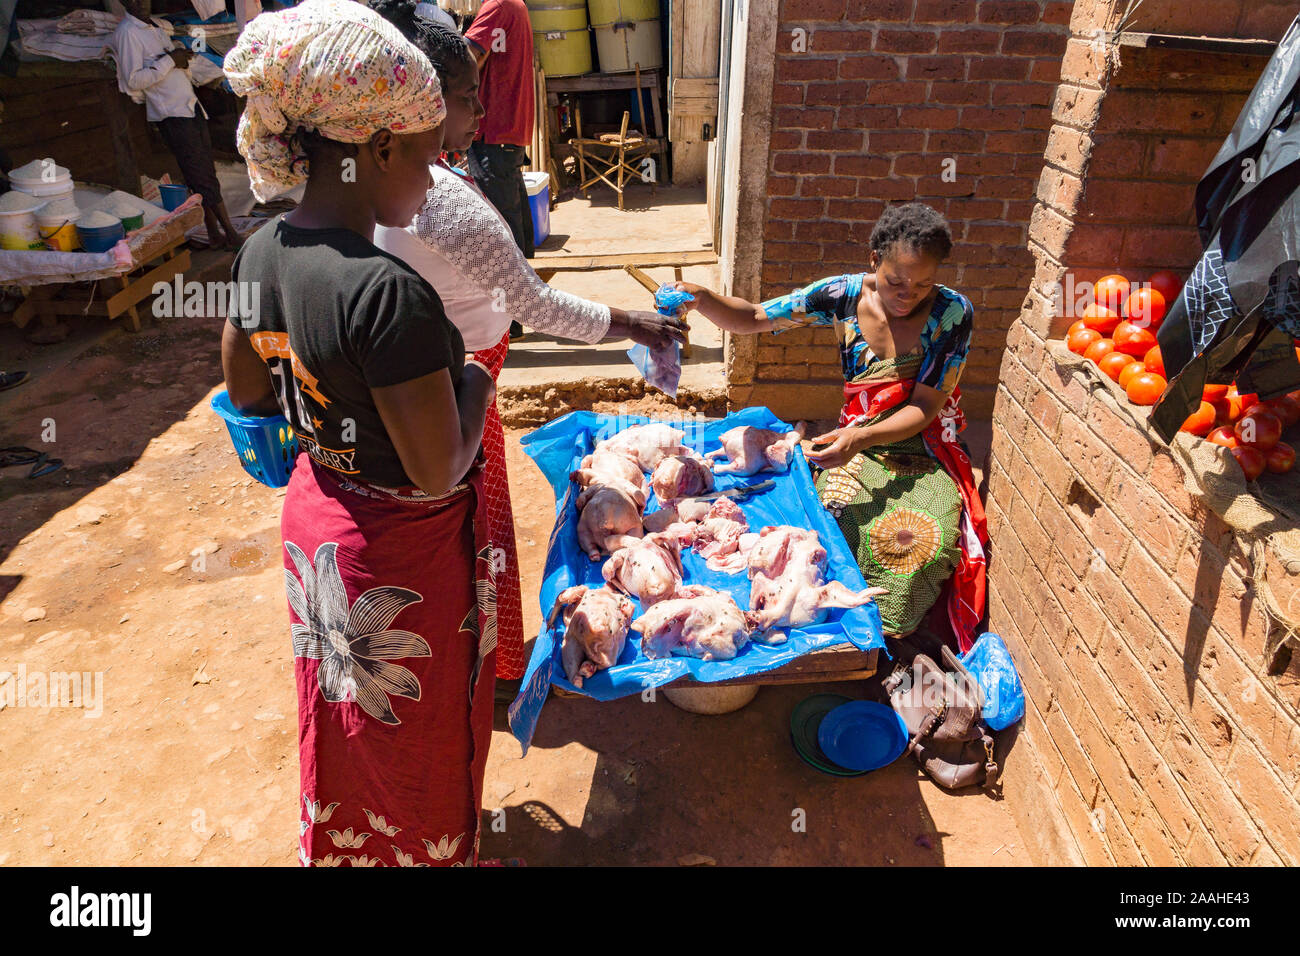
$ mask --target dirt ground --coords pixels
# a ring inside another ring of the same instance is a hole
[[[0,444],[36,446],[67,462],[57,474],[28,480],[18,468],[0,472],[0,673],[84,672],[102,675],[102,711],[21,701],[0,708],[0,864],[295,864],[298,810],[295,701],[278,537],[280,494],[247,478],[207,400],[220,384],[219,321],[194,317],[135,335],[117,334],[0,398]],[[789,742],[788,715],[802,696],[831,689],[861,697],[865,685],[764,687],[753,704],[730,716],[702,717],[636,698],[606,704],[552,698],[545,707],[533,748],[524,760],[499,706],[484,796],[484,855],[524,857],[529,864],[675,864],[708,858],[720,864],[1012,864],[1028,862],[1007,805],[982,795],[945,795],[905,761],[858,779],[830,779],[801,764]],[[524,428],[509,429],[510,466],[526,595],[536,593],[554,510],[549,488],[516,443]],[[526,601],[527,629],[535,633],[541,617],[534,598]],[[644,410],[655,401],[627,395],[629,410]]]

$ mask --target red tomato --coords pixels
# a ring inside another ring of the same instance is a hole
[[[1124,302],[1129,295],[1131,286],[1129,280],[1122,275],[1112,274],[1100,278],[1094,286],[1093,302],[1118,314]]]
[[[1146,406],[1153,405],[1158,401],[1166,386],[1166,381],[1163,377],[1150,372],[1143,371],[1130,378],[1126,391],[1127,398],[1134,404]]]
[[[1070,326],[1064,338],[1068,339],[1069,337],[1077,332],[1085,329],[1086,325],[1083,319],[1079,319]]]
[[[1092,302],[1085,308],[1082,320],[1087,328],[1093,329],[1104,335],[1109,335],[1122,319],[1117,311]]]
[[[1232,425],[1241,417],[1242,411],[1241,403],[1238,397],[1225,397],[1211,401],[1216,410],[1216,421],[1222,425]]]
[[[1119,381],[1120,373],[1131,364],[1141,366],[1141,363],[1129,356],[1119,352],[1112,351],[1104,356],[1097,364],[1100,370],[1114,381]]]
[[[1167,304],[1174,302],[1180,293],[1184,284],[1182,279],[1175,273],[1168,270],[1162,270],[1155,273],[1147,280],[1147,284],[1154,290],[1159,292]]]
[[[1095,363],[1100,361],[1104,356],[1114,351],[1112,339],[1103,338],[1095,341],[1086,348],[1083,354],[1088,359]]]
[[[1284,427],[1290,427],[1300,421],[1300,401],[1285,395],[1261,403],[1267,410],[1276,415],[1283,421]]]
[[[1234,433],[1241,444],[1253,446],[1262,451],[1266,451],[1276,445],[1282,434],[1282,422],[1277,416],[1261,408],[1256,408],[1242,415],[1234,427]]]
[[[1159,345],[1156,345],[1145,354],[1144,361],[1144,366],[1147,371],[1153,372],[1162,376],[1166,375],[1161,354]]]
[[[1117,380],[1121,388],[1127,389],[1130,380],[1137,374],[1145,371],[1143,363],[1133,360],[1120,371],[1119,376]]]
[[[1179,430],[1199,436],[1206,436],[1214,428],[1216,417],[1215,409],[1210,403],[1203,401],[1199,404],[1198,411],[1191,413]]]
[[[1084,329],[1073,333],[1067,338],[1067,348],[1074,353],[1082,355],[1088,347],[1102,338],[1101,333],[1091,329]]]
[[[1216,428],[1207,435],[1207,441],[1231,449],[1239,446],[1237,440],[1231,428],[1225,426],[1221,426]]]
[[[1112,337],[1115,350],[1142,360],[1149,351],[1157,346],[1157,341],[1153,333],[1147,329],[1134,325],[1129,322],[1121,322],[1115,327]]]
[[[1207,384],[1203,389],[1203,400],[1213,402],[1226,396],[1230,386],[1226,385],[1215,385]]]
[[[1255,481],[1263,471],[1266,465],[1266,457],[1263,451],[1253,447],[1245,446],[1239,446],[1229,450],[1244,472],[1247,481]]]
[[[1245,411],[1258,402],[1258,393],[1240,393],[1235,383],[1230,386],[1227,394],[1229,398],[1237,398],[1240,402],[1241,408]]]
[[[1279,474],[1289,472],[1294,465],[1296,456],[1294,449],[1286,443],[1279,442],[1265,454],[1266,468],[1270,472]]]
[[[1139,288],[1130,295],[1125,303],[1124,311],[1128,321],[1140,328],[1147,329],[1153,332],[1158,329],[1166,313],[1166,303],[1162,294],[1151,288]]]

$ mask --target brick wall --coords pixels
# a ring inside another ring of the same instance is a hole
[[[1038,269],[1024,312],[1009,334],[997,392],[987,503],[994,552],[990,567],[990,628],[1006,638],[1024,680],[1029,704],[1026,726],[1006,769],[1022,836],[1052,831],[1071,857],[1093,864],[1300,864],[1300,659],[1265,660],[1269,624],[1253,589],[1247,544],[1183,486],[1181,472],[1167,449],[1124,421],[1086,383],[1092,373],[1065,362],[1058,336],[1071,319],[1051,311],[1051,284],[1121,267],[1136,279],[1158,266],[1188,267],[1197,259],[1190,200],[1195,181],[1231,126],[1265,59],[1209,54],[1188,57],[1124,48],[1119,64],[1096,55],[1085,38],[1114,13],[1108,3],[1079,1],[1076,10],[1029,235]],[[1232,2],[1216,5],[1218,24],[1202,11],[1193,33],[1278,37],[1294,12],[1261,25],[1257,10]],[[1267,573],[1282,606],[1300,607],[1300,580],[1272,562]],[[1176,7],[1144,4],[1153,29],[1178,26]]]
[[[971,297],[976,309],[977,330],[962,384],[965,410],[974,417],[989,416],[1007,329],[1019,313],[1034,266],[1025,242],[1073,3],[1054,0],[782,0],[777,37],[761,290],[768,298],[826,275],[865,270],[870,230],[886,203],[920,200],[948,216],[956,243],[941,279]],[[736,404],[768,404],[789,416],[831,417],[838,411],[841,379],[834,339],[828,329],[764,337],[746,368],[730,368],[731,398]],[[944,181],[944,160],[955,160],[953,181]]]

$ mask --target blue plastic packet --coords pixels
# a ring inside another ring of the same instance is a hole
[[[959,659],[971,673],[982,690],[985,700],[982,716],[991,729],[1002,730],[1023,718],[1026,706],[1023,687],[1008,649],[1000,636],[990,632],[980,636],[969,651]]]
[[[646,346],[638,344],[627,351],[627,355],[648,384],[675,398],[681,374],[681,351],[679,343],[673,342],[667,349],[651,350]],[[685,303],[694,301],[694,296],[663,283],[657,291],[655,297],[656,312],[667,317],[673,317]]]

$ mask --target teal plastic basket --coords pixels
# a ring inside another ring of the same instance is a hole
[[[234,447],[245,470],[258,481],[270,487],[277,488],[287,485],[294,466],[298,450],[297,439],[290,423],[281,415],[265,417],[247,417],[236,412],[230,402],[227,392],[223,390],[211,399],[211,408],[224,420]]]

